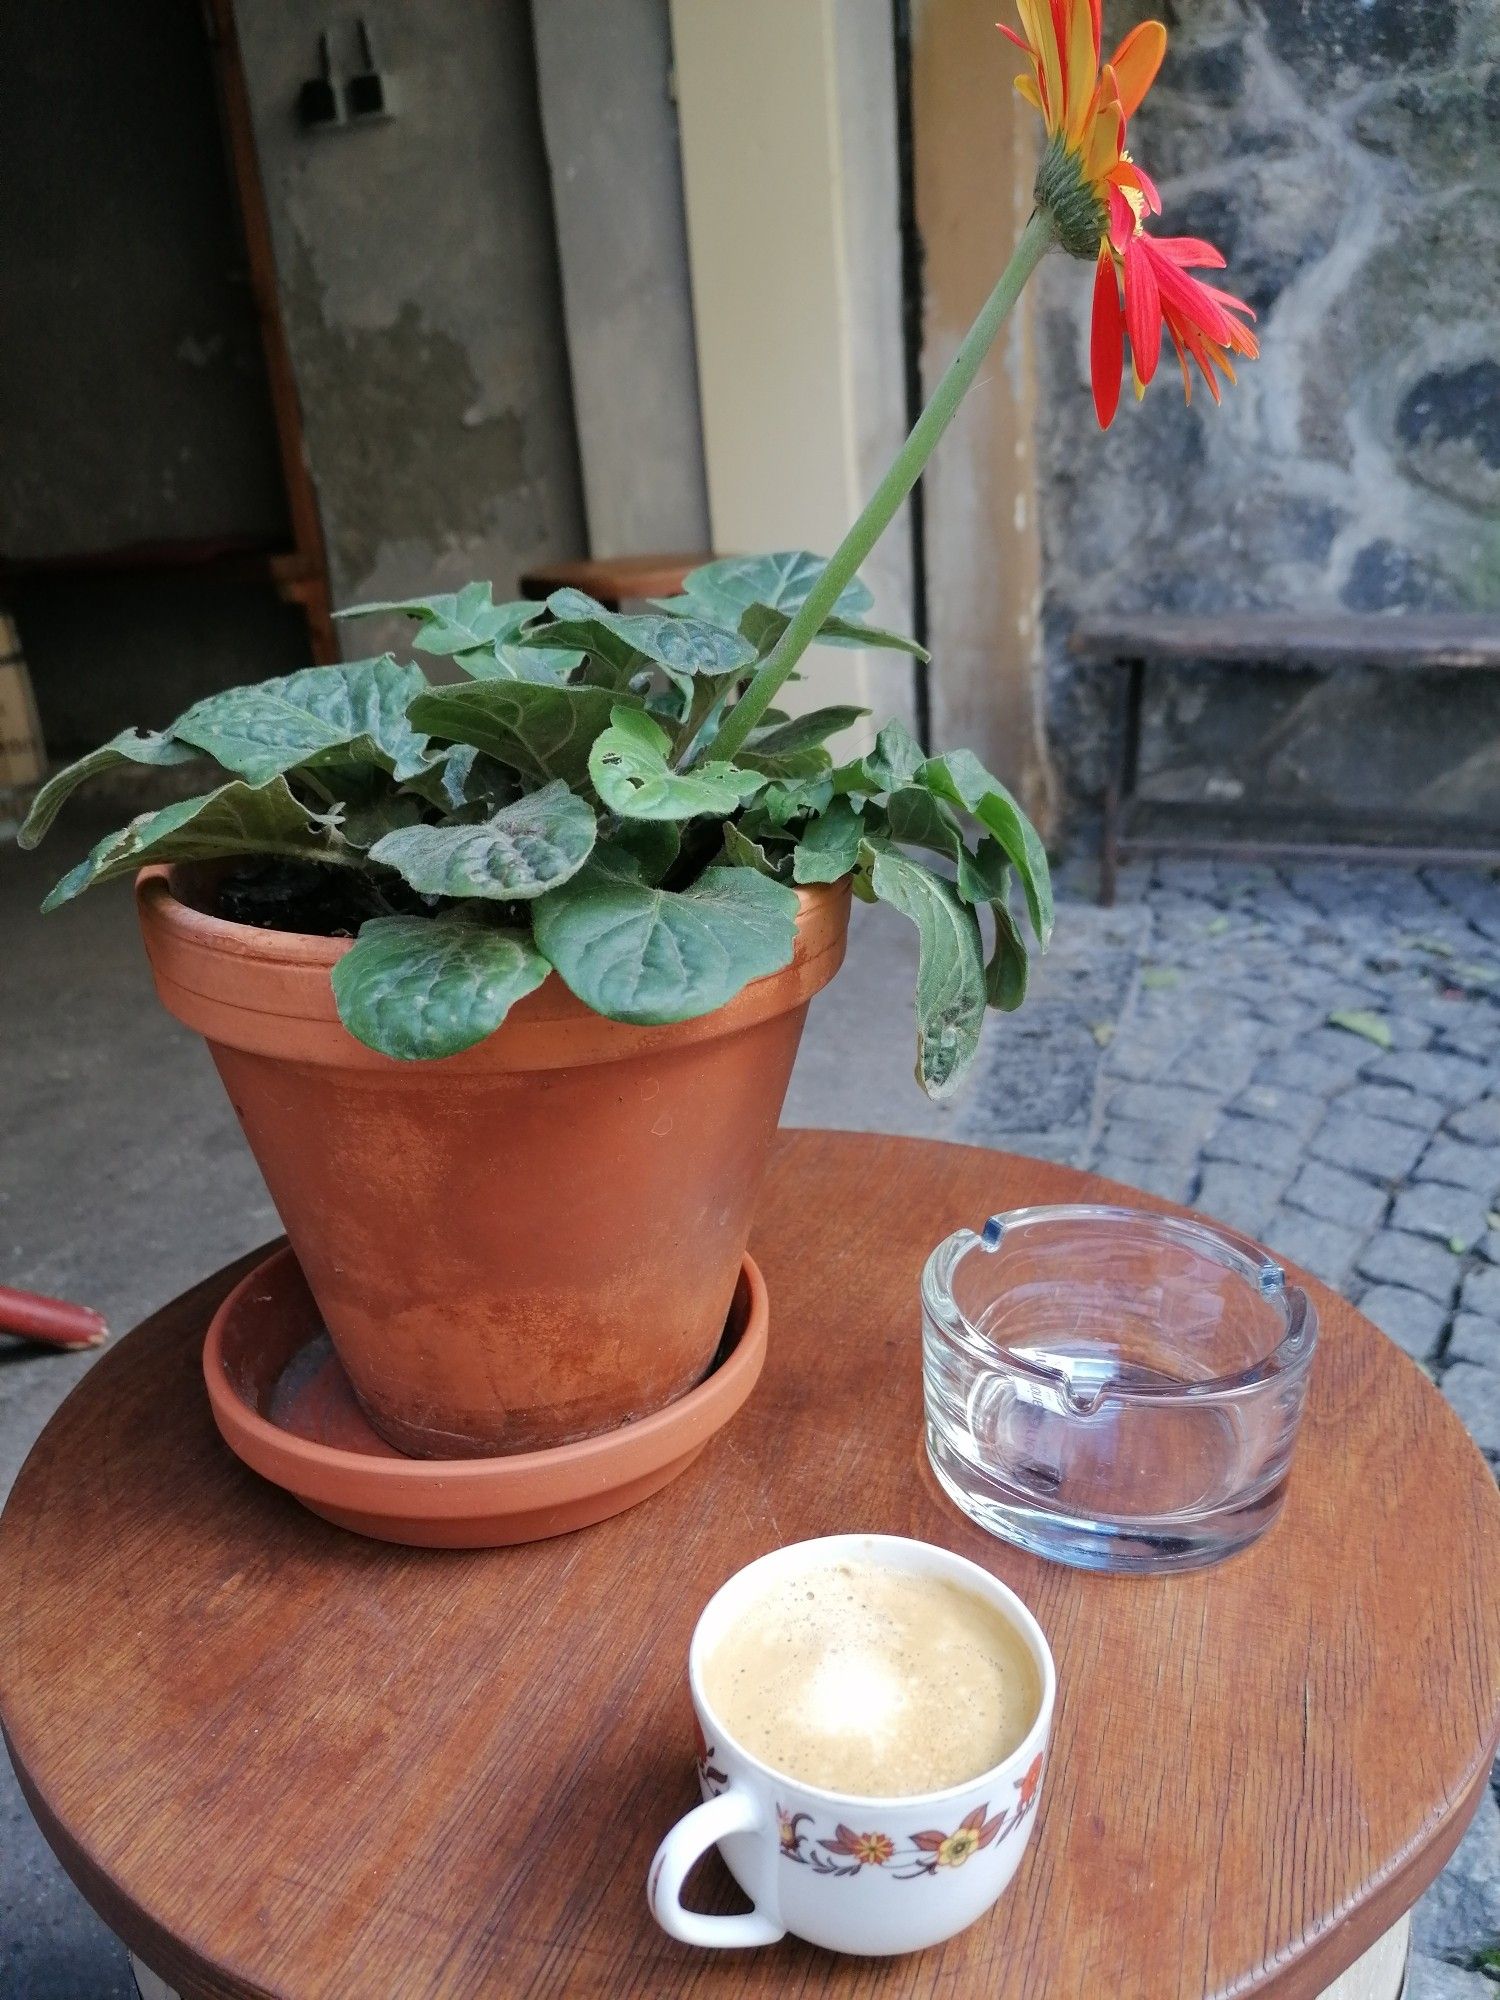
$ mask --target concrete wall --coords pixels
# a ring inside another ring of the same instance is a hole
[[[1246,607],[1384,610],[1500,608],[1500,44],[1500,12],[1487,0],[1198,0],[1169,14],[1171,41],[1163,74],[1132,130],[1136,151],[1161,183],[1170,233],[1206,235],[1227,252],[1232,285],[1257,308],[1264,353],[1217,410],[1201,392],[1186,410],[1172,359],[1140,408],[1126,398],[1110,435],[1100,438],[1087,397],[1088,268],[1056,259],[1043,275],[1046,306],[1043,510],[1053,741],[1076,797],[1098,790],[1103,709],[1098,681],[1069,667],[1063,644],[1077,613],[1123,606],[1208,611]],[[1383,677],[1236,678],[1217,688],[1188,675],[1154,696],[1146,755],[1167,795],[1232,797],[1242,781],[1294,803],[1310,796],[1431,812],[1500,813],[1500,689],[1474,682],[1411,693]],[[1106,9],[1106,39],[1121,35],[1140,10]]]
[[[291,349],[326,535],[335,604],[448,587],[486,576],[506,595],[530,561],[582,552],[584,527],[546,163],[537,106],[529,11],[516,0],[496,7],[481,0],[369,0],[363,9],[396,99],[393,120],[332,133],[304,133],[293,116],[300,82],[315,69],[319,17],[272,0],[241,0],[237,9]],[[336,69],[354,66],[353,21],[332,19]],[[365,653],[381,635],[367,626],[352,630],[346,648]]]
[[[590,549],[596,555],[693,551],[709,546],[708,517],[667,0],[531,0],[542,117],[550,170]]]
[[[672,13],[708,487],[714,545],[724,552],[803,547],[827,554],[837,545],[904,435],[895,93],[891,16],[887,0],[763,0],[751,9],[730,0],[673,0]],[[783,705],[795,709],[844,700],[912,720],[914,679],[905,656],[814,648]],[[882,622],[907,626],[910,615],[910,529],[898,521],[864,569]]]
[[[1016,792],[1045,830],[1052,816],[1055,786],[1047,752],[1039,632],[1040,574],[1036,496],[1035,431],[1036,300],[1025,294],[923,475],[933,740],[935,748],[970,747]],[[915,204],[923,251],[923,379],[926,394],[936,387],[1030,216],[1038,150],[1037,121],[1011,88],[1013,50],[977,17],[969,0],[919,0],[912,10],[912,102]]]

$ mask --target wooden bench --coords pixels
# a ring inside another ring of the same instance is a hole
[[[1267,807],[1159,803],[1141,798],[1138,787],[1142,712],[1148,664],[1164,664],[1195,671],[1251,666],[1273,669],[1381,668],[1404,673],[1500,671],[1500,616],[1243,614],[1207,616],[1142,613],[1082,621],[1069,639],[1073,656],[1119,670],[1113,757],[1105,795],[1099,901],[1113,903],[1119,860],[1155,852],[1206,853],[1245,859],[1285,856],[1379,861],[1500,863],[1496,828],[1452,818],[1391,828],[1387,818],[1339,807],[1320,808],[1318,829],[1303,837],[1266,831]]]
[[[693,569],[716,559],[711,553],[638,555],[604,559],[568,561],[536,566],[519,579],[522,597],[542,601],[557,589],[574,588],[585,592],[609,609],[618,611],[624,603],[679,595],[684,577]]]

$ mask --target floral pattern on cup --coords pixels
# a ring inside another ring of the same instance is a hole
[[[888,1867],[893,1879],[915,1879],[959,1866],[1022,1823],[1035,1806],[1045,1759],[1039,1752],[1020,1780],[1012,1806],[991,1817],[987,1802],[971,1811],[950,1834],[937,1830],[918,1831],[904,1846],[882,1831],[858,1831],[840,1821],[831,1838],[803,1830],[812,1826],[814,1816],[806,1811],[792,1812],[778,1805],[776,1811],[781,1857],[809,1867],[819,1875],[852,1877],[867,1867]],[[699,1730],[697,1765],[704,1791],[713,1796],[728,1783],[726,1774],[714,1766],[715,1751]]]

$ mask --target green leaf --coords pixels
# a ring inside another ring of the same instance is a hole
[[[845,705],[834,705],[778,721],[772,726],[760,728],[751,734],[746,747],[763,756],[777,756],[821,746],[832,736],[852,726],[871,712],[865,708]]]
[[[873,796],[911,783],[922,768],[925,753],[902,723],[892,719],[878,732],[874,749],[866,756],[840,768],[834,775],[835,788],[842,792],[862,792]]]
[[[826,559],[807,551],[785,551],[768,554],[725,558],[693,570],[684,578],[684,595],[703,608],[700,614],[737,630],[745,611],[756,605],[791,613],[805,601],[826,564]],[[873,606],[873,596],[857,577],[844,588],[832,609],[835,616],[856,619]]]
[[[1005,900],[993,900],[990,905],[996,929],[994,950],[986,968],[985,981],[987,1005],[1003,1012],[1014,1012],[1025,1002],[1029,982],[1030,960],[1026,942]]]
[[[397,871],[409,885],[424,895],[485,898],[504,901],[535,898],[577,872],[595,845],[597,826],[593,809],[558,780],[501,808],[493,816],[476,824],[420,825],[388,834],[370,849],[370,858]]]
[[[196,748],[175,741],[169,733],[146,732],[126,728],[102,746],[55,773],[38,791],[17,837],[21,848],[34,848],[50,829],[59,811],[73,791],[96,776],[124,764],[167,766],[190,762],[201,754]]]
[[[402,780],[419,774],[429,762],[428,746],[406,717],[409,702],[427,686],[420,667],[386,656],[374,660],[308,669],[208,697],[194,704],[172,726],[172,735],[194,745],[253,785],[305,765],[314,766],[335,759],[372,762]]]
[[[1165,990],[1175,987],[1180,981],[1180,970],[1171,966],[1148,965],[1141,971],[1141,986],[1148,990]]]
[[[135,871],[148,863],[279,854],[302,860],[335,860],[340,854],[279,777],[257,787],[237,780],[212,791],[136,817],[126,828],[107,835],[50,893],[41,907],[46,912],[60,906],[90,887]]]
[[[681,834],[677,824],[669,821],[623,820],[616,827],[610,844],[633,863],[631,873],[653,886],[662,881],[677,859],[681,848]]]
[[[783,828],[801,817],[819,815],[826,811],[835,795],[834,774],[830,773],[818,777],[789,781],[774,781],[768,785],[758,801],[774,824]]]
[[[799,900],[791,889],[747,867],[711,867],[686,890],[671,892],[611,875],[591,862],[576,878],[537,902],[534,923],[539,946],[577,997],[606,1017],[638,1024],[659,1024],[699,1017],[723,1005],[752,980],[784,968],[793,954]]]
[[[476,649],[456,656],[455,664],[472,679],[514,681],[553,686],[563,685],[584,660],[584,652],[562,649],[550,650],[523,645],[498,644],[492,647]]]
[[[577,791],[587,783],[590,746],[610,722],[611,711],[630,701],[609,689],[587,686],[554,687],[520,682],[487,680],[427,691],[411,704],[412,723],[444,740],[468,743],[534,782],[545,783],[557,777]]]
[[[615,708],[610,725],[594,742],[587,765],[598,796],[610,809],[629,819],[682,820],[700,816],[729,814],[766,783],[761,775],[721,762],[705,762],[684,773],[675,772],[668,761],[670,738],[651,717],[638,709]]]
[[[920,644],[906,635],[850,618],[830,614],[819,627],[815,643],[838,647],[898,650],[925,661],[931,657]],[[740,619],[739,630],[763,658],[780,640],[791,621],[788,611],[758,604],[748,607]]]
[[[1018,873],[1036,939],[1045,951],[1053,929],[1054,911],[1049,866],[1039,835],[1008,790],[965,749],[926,761],[915,775],[918,782],[948,803],[964,808],[999,842]]]
[[[556,622],[528,633],[526,643],[529,648],[573,647],[594,654],[618,670],[628,672],[647,662],[679,675],[731,676],[755,664],[755,648],[734,632],[700,618],[660,613],[622,614],[609,611],[583,592],[563,589],[548,599],[547,607]]]
[[[439,656],[459,655],[475,649],[509,643],[542,614],[542,607],[535,602],[513,601],[494,604],[490,582],[472,582],[456,593],[442,593],[430,597],[368,603],[343,609],[333,615],[340,619],[395,613],[417,618],[421,627],[411,642],[416,649]]]
[[[976,919],[950,886],[898,851],[865,843],[863,854],[876,897],[907,916],[918,928],[919,950],[916,1004],[918,1035],[917,1078],[925,1092],[936,1100],[951,1095],[976,1054],[987,999],[981,937]]]
[[[741,768],[758,772],[766,778],[793,781],[814,781],[832,770],[832,759],[827,751],[816,745],[777,754],[762,754],[757,747],[741,748],[737,761]]]
[[[1334,1010],[1327,1017],[1328,1024],[1365,1038],[1383,1049],[1390,1049],[1393,1045],[1392,1031],[1384,1018],[1370,1010]]]
[[[835,798],[823,815],[809,823],[795,849],[793,864],[794,881],[804,885],[834,882],[851,872],[859,860],[863,829],[861,817],[846,798]]]
[[[496,927],[464,910],[436,917],[398,916],[366,921],[353,947],[336,962],[331,982],[340,1018],[354,1038],[382,1054],[405,1060],[433,1059],[456,1054],[478,1043],[498,1028],[515,1002],[542,984],[549,971],[547,963],[525,932]]]
[[[365,800],[345,801],[336,809],[338,831],[349,846],[368,851],[387,835],[420,823],[423,809],[421,798],[406,792],[388,791],[382,795]]]
[[[1008,902],[1010,875],[1008,862],[999,844],[989,837],[980,841],[977,852],[971,852],[964,839],[962,826],[950,807],[918,785],[906,785],[890,792],[883,805],[888,836],[897,845],[916,846],[943,856],[955,865],[957,890],[964,901],[977,905]]]
[[[728,865],[752,868],[765,875],[780,879],[778,870],[763,846],[750,838],[733,822],[725,822],[723,829],[723,848]]]

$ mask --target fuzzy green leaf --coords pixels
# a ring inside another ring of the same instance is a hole
[[[418,620],[420,628],[411,641],[416,649],[437,656],[460,655],[475,649],[510,643],[543,612],[536,602],[516,601],[493,603],[490,582],[472,582],[456,593],[441,593],[429,597],[366,603],[334,613],[339,620],[381,614],[405,614]]]
[[[875,896],[908,917],[918,929],[919,949],[916,1003],[918,1038],[917,1078],[925,1092],[936,1100],[952,1094],[976,1053],[987,998],[981,940],[976,919],[950,886],[898,851],[865,843],[864,857]]]
[[[502,1024],[513,1003],[542,984],[550,968],[526,933],[495,927],[466,910],[432,918],[405,915],[366,921],[353,947],[333,966],[332,984],[340,1019],[355,1039],[385,1055],[406,1060],[434,1059],[456,1054],[480,1042]]]
[[[514,681],[553,686],[564,685],[586,656],[581,651],[558,649],[550,650],[523,645],[505,643],[469,651],[456,656],[454,664],[472,679]]]
[[[727,865],[748,867],[775,879],[780,879],[779,871],[764,847],[747,835],[734,822],[726,822],[723,828],[723,845]]]
[[[619,857],[630,862],[627,875],[637,875],[648,884],[654,886],[662,881],[679,857],[682,836],[677,823],[668,821],[624,820],[616,826],[611,844]]]
[[[857,792],[872,796],[912,783],[923,764],[925,752],[901,722],[893,720],[885,724],[878,733],[873,750],[864,757],[840,767],[833,775],[834,787],[840,793]]]
[[[195,746],[253,785],[303,765],[315,766],[334,760],[374,763],[400,780],[418,775],[429,762],[428,745],[407,719],[407,704],[427,685],[420,667],[387,657],[347,664],[312,668],[203,698],[172,725],[171,735]]]
[[[142,732],[132,728],[121,731],[110,741],[55,773],[38,791],[17,837],[21,848],[34,848],[51,828],[61,808],[73,791],[94,777],[123,764],[170,766],[192,761],[201,754],[195,747],[175,741],[170,733]]]
[[[594,654],[619,671],[629,672],[649,662],[679,676],[731,676],[755,664],[755,648],[734,632],[700,618],[659,613],[625,614],[611,612],[581,591],[565,590],[553,594],[546,604],[556,623],[539,627],[527,635],[527,648],[575,648]]]
[[[859,860],[863,829],[861,817],[847,799],[835,798],[824,814],[807,825],[794,851],[793,871],[795,882],[804,885],[834,882],[849,873]]]
[[[588,769],[598,796],[609,808],[627,818],[653,820],[684,820],[700,816],[729,814],[765,784],[763,775],[711,760],[679,774],[669,764],[670,738],[651,717],[638,709],[615,708],[610,727],[596,738],[589,756]]]
[[[960,822],[949,806],[918,785],[907,785],[891,792],[884,802],[887,835],[896,844],[920,847],[943,856],[955,866],[957,891],[964,900],[976,906],[1005,900],[1009,885],[1009,866],[1003,851],[993,839],[981,840],[977,853],[967,847]]]
[[[534,898],[578,872],[596,842],[597,826],[593,809],[558,780],[500,808],[493,816],[476,824],[420,825],[389,833],[370,849],[370,858],[397,871],[409,885],[424,895],[485,898],[504,901]]]
[[[609,872],[592,862],[576,878],[537,902],[534,921],[537,943],[572,991],[588,1005],[609,1018],[639,1024],[659,1024],[699,1017],[726,1003],[748,983],[791,963],[799,904],[793,890],[747,867],[712,867],[687,889],[673,893]]]
[[[931,657],[919,643],[906,635],[859,620],[833,614],[825,619],[817,632],[816,643],[843,648],[898,650],[925,661]],[[787,611],[756,603],[741,615],[739,630],[763,658],[778,643],[790,622],[791,614]]]
[[[41,907],[47,912],[71,900],[87,888],[136,871],[147,863],[277,855],[303,860],[327,860],[339,854],[325,827],[317,825],[279,776],[257,787],[237,780],[212,791],[139,816],[126,827],[106,836],[50,893]]]
[[[1024,1003],[1029,983],[1030,959],[1025,939],[1005,900],[997,899],[990,904],[996,929],[994,950],[986,968],[985,980],[987,1005],[1004,1012],[1014,1012]]]
[[[588,780],[589,748],[609,723],[612,710],[630,701],[607,689],[587,686],[552,687],[521,682],[488,680],[431,690],[417,698],[410,709],[413,724],[446,741],[468,743],[534,782],[545,783],[555,778],[580,791]]]
[[[799,716],[786,718],[752,733],[746,747],[759,755],[775,757],[823,746],[828,738],[852,726],[870,713],[868,709],[846,705],[835,705],[814,710]]]
[[[744,613],[755,605],[791,614],[803,603],[826,565],[824,558],[807,551],[783,551],[770,554],[725,558],[692,570],[684,579],[684,595],[701,609],[700,615],[737,630]],[[873,596],[857,577],[844,588],[832,609],[834,617],[858,618],[873,606]],[[671,600],[674,610],[682,605],[682,599]]]
[[[1055,916],[1048,863],[1039,835],[1008,790],[965,749],[926,761],[915,774],[916,781],[945,802],[965,809],[997,840],[1016,869],[1023,890],[1033,931],[1044,951],[1049,941]]]

